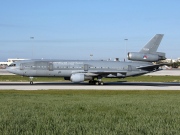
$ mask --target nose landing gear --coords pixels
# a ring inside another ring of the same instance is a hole
[[[30,81],[30,85],[33,85],[33,77],[29,77]]]

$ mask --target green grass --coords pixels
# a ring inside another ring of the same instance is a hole
[[[29,77],[22,76],[16,75],[0,75],[0,81],[3,82],[28,82],[29,81]],[[61,82],[59,81],[65,81],[64,78],[60,77],[34,77],[33,81],[51,81],[51,82],[56,81],[59,82],[57,81]]]
[[[103,78],[103,81],[106,82],[115,82],[120,81],[137,82],[180,82],[180,77],[178,76],[138,76],[136,77],[128,77],[123,79],[113,78],[114,79],[108,78]],[[17,82],[28,82],[30,78],[16,75],[1,75],[0,77],[0,81],[3,82],[12,82],[10,81]],[[63,79],[65,78],[59,77],[35,77],[33,81],[36,82],[40,81],[49,82],[58,82],[67,81]]]
[[[5,90],[0,92],[0,134],[5,135],[25,135],[23,134],[32,135],[106,135],[104,134],[111,135],[150,135],[154,134],[158,135],[175,135],[180,133],[180,91],[77,91],[71,91],[67,90],[61,91],[56,90],[40,91],[17,91]]]

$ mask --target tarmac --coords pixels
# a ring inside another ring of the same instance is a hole
[[[180,76],[180,69],[164,69],[166,70],[161,70],[159,71],[146,74],[145,75],[159,76]]]
[[[80,84],[68,82],[63,83],[57,82],[34,82],[33,86],[28,83],[30,82],[0,82],[0,90],[180,90],[180,83],[178,82],[167,83],[161,82],[145,82],[141,83],[137,82],[112,82],[106,83],[103,85],[90,85],[87,83],[80,83]]]
[[[7,69],[0,69],[0,75],[16,75],[11,73],[10,73],[5,70]]]

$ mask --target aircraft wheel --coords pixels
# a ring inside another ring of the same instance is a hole
[[[94,81],[90,80],[89,83],[90,85],[94,84]]]
[[[102,82],[99,82],[99,85],[104,85],[104,82],[100,81]]]
[[[33,85],[33,81],[30,81],[30,85]]]
[[[100,85],[99,84],[98,80],[97,82],[95,82],[96,85]]]

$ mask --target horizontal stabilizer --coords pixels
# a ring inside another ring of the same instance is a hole
[[[161,64],[154,65],[144,66],[140,66],[135,68],[140,69],[147,70],[152,69],[150,70],[154,69],[157,69],[162,66],[166,65],[168,64],[165,63]]]

